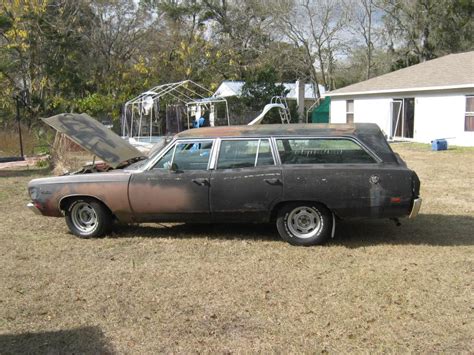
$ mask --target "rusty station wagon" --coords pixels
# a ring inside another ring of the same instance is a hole
[[[308,245],[321,244],[334,234],[336,220],[351,218],[389,218],[396,221],[403,216],[416,217],[421,205],[419,178],[391,149],[377,125],[373,124],[336,125],[302,124],[217,127],[193,129],[179,133],[166,146],[145,158],[116,135],[111,138],[109,133],[103,133],[102,144],[91,142],[91,136],[97,137],[96,124],[85,120],[86,126],[65,129],[68,117],[75,125],[80,119],[76,116],[60,115],[49,118],[49,124],[66,133],[75,141],[92,151],[109,164],[111,171],[46,178],[32,180],[28,187],[32,202],[28,205],[34,212],[47,216],[64,217],[71,232],[80,237],[98,237],[107,233],[114,220],[122,222],[242,222],[247,223],[274,222],[282,239],[294,245]]]

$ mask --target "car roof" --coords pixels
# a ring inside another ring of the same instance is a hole
[[[182,138],[193,138],[197,137],[206,138],[229,137],[247,137],[270,136],[311,136],[315,135],[334,136],[348,136],[355,135],[356,130],[369,130],[378,129],[377,125],[371,124],[265,124],[263,125],[252,125],[208,127],[187,130],[178,134],[177,137]]]
[[[258,125],[206,127],[187,130],[177,134],[176,138],[180,139],[193,138],[214,138],[237,137],[260,137],[296,136],[345,137],[354,137],[358,139],[366,145],[372,150],[385,162],[397,162],[396,158],[394,154],[377,124],[369,123],[357,123],[353,124],[270,124]]]

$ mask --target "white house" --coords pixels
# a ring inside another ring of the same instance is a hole
[[[405,139],[417,142],[428,143],[434,139],[447,138],[450,144],[466,146],[474,146],[474,51],[464,53],[452,54],[409,67],[326,93],[324,96],[331,97],[330,123],[363,122],[377,123],[387,136],[394,139]]]

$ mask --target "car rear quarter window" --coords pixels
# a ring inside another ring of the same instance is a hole
[[[217,169],[227,169],[244,168],[269,165],[274,165],[274,161],[271,149],[269,139],[262,139],[242,140],[238,140],[224,140],[221,142],[217,164]]]
[[[277,139],[277,146],[282,164],[364,164],[376,162],[372,156],[368,153],[357,143],[349,139],[334,139],[310,138],[308,139]]]

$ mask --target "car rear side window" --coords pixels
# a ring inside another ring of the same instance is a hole
[[[274,161],[271,149],[269,139],[253,139],[251,140],[224,140],[221,142],[217,164],[217,169],[229,169],[253,167],[257,166],[274,165]]]
[[[349,139],[333,139],[311,138],[309,139],[277,139],[277,146],[282,164],[364,164],[376,162],[372,156],[368,153],[357,143]]]

